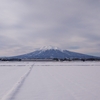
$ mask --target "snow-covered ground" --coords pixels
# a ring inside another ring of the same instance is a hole
[[[0,100],[100,100],[100,62],[0,62]]]

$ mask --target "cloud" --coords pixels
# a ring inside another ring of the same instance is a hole
[[[41,0],[43,1],[37,0],[0,0],[0,5],[1,9],[0,10],[1,14],[0,19],[0,48],[1,52],[0,54],[1,56],[12,55],[16,55],[28,52],[33,51],[34,48],[38,48],[45,45],[51,45],[70,50],[74,51],[79,52],[96,55],[100,55],[99,48],[100,50],[100,45],[99,47],[100,41],[100,27],[99,29],[100,23],[100,10],[99,12],[100,6],[100,1],[98,0],[70,0]],[[6,50],[3,49],[6,47]]]

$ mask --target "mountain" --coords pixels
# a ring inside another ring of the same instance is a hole
[[[45,47],[47,46],[44,47],[39,49],[34,51],[35,52],[33,52],[26,54],[12,57],[12,58],[25,59],[51,59],[55,58],[62,59],[66,58],[67,59],[76,59],[74,58],[81,59],[96,58],[99,58],[97,57],[88,55],[79,53],[72,52],[67,50],[62,50],[56,47],[51,47],[53,46]]]

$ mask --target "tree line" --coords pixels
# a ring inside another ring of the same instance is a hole
[[[62,58],[64,59],[60,58],[62,59],[58,58],[53,58],[53,60],[58,61],[100,61],[100,58]]]
[[[100,58],[52,58],[51,62],[52,61],[100,61]],[[0,58],[0,61],[23,61],[23,59],[15,58]],[[30,59],[28,59],[28,61],[33,61]],[[37,59],[36,59],[37,61],[39,60]],[[47,62],[49,60],[48,58]]]
[[[15,58],[0,58],[0,61],[21,61],[21,59]]]

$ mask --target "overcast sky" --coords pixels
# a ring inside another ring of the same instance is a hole
[[[47,46],[49,45],[56,46],[60,48],[65,49],[76,52],[95,55],[96,56],[100,56],[100,0],[0,0],[0,56],[9,56],[22,54],[26,53],[31,52],[36,48],[39,48],[43,46]]]

